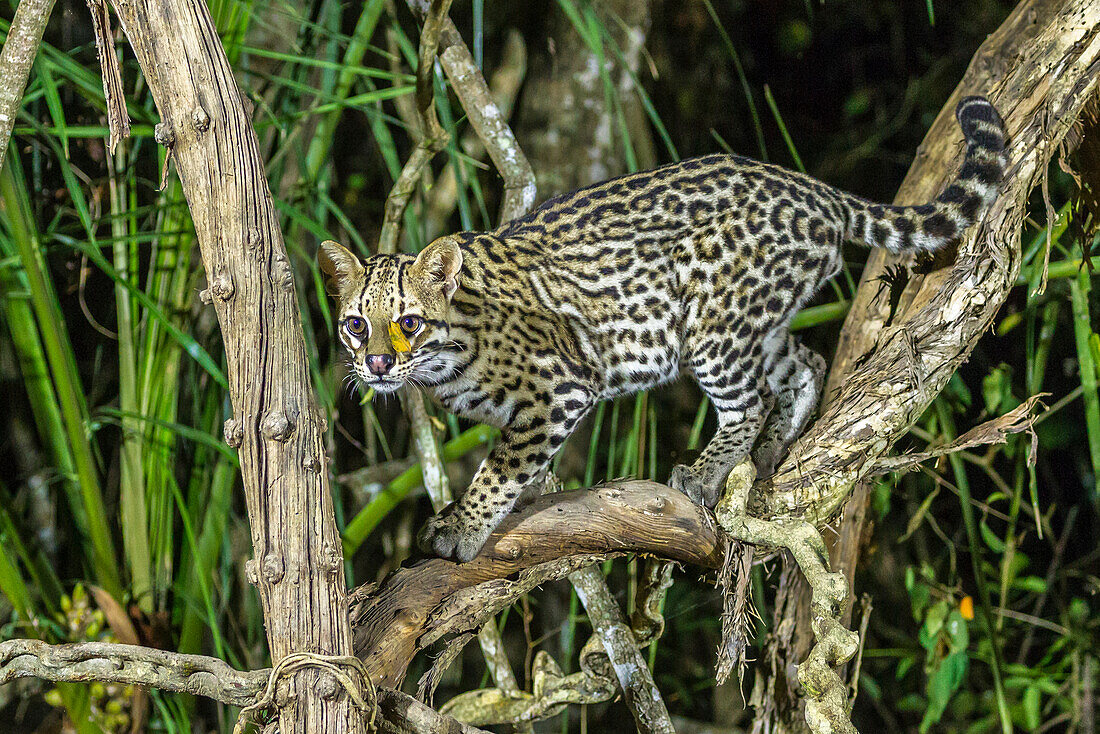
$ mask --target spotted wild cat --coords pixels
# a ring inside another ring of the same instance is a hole
[[[490,232],[464,232],[435,240],[418,255],[376,255],[363,262],[337,243],[323,242],[318,256],[331,293],[339,300],[339,333],[358,379],[378,392],[391,392],[406,384],[423,387],[452,413],[500,427],[503,433],[460,499],[430,520],[419,537],[423,550],[463,561],[473,558],[525,489],[538,490],[552,457],[598,401],[650,388],[690,372],[716,407],[718,431],[692,466],[675,466],[669,482],[697,501],[713,507],[728,471],[751,452],[760,475],[768,475],[815,410],[825,366],[822,358],[798,343],[787,331],[790,319],[841,265],[841,244],[852,239],[896,252],[935,250],[955,240],[992,202],[1005,167],[1003,122],[991,104],[981,97],[962,99],[955,112],[968,146],[958,177],[930,204],[900,207],[875,204],[780,167],[729,155],[711,155],[621,177],[554,198],[528,215]]]

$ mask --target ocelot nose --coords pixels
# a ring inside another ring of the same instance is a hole
[[[369,369],[373,374],[381,376],[387,374],[393,366],[395,361],[394,355],[386,354],[376,354],[366,356],[366,362]]]

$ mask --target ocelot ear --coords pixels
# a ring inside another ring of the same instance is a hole
[[[330,296],[339,297],[353,288],[359,288],[365,271],[359,259],[350,251],[335,241],[328,240],[321,243],[317,254],[318,262],[325,277],[327,291]]]
[[[458,276],[462,266],[463,256],[457,240],[449,236],[436,239],[421,251],[411,268],[413,275],[441,288],[445,299],[449,300],[458,286]]]

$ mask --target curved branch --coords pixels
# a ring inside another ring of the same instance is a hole
[[[220,659],[205,656],[177,653],[134,645],[94,642],[54,645],[31,639],[16,639],[0,643],[0,686],[18,678],[32,676],[56,682],[80,682],[97,681],[127,685],[152,686],[163,690],[203,696],[236,706],[246,706],[255,700],[266,683],[270,669],[239,672]]]
[[[395,571],[378,586],[370,584],[359,587],[349,599],[354,648],[376,686],[399,686],[414,654],[442,639],[474,630],[521,595],[545,583],[565,577],[590,564],[628,553],[649,555],[706,569],[720,569],[727,551],[728,540],[711,511],[692,503],[685,495],[663,484],[631,479],[597,487],[546,494],[504,519],[475,560],[462,564],[434,557]],[[957,443],[926,455],[930,457],[978,443],[1003,442],[1005,433],[1024,429],[1030,425],[1029,413],[1034,401],[1028,401],[1021,409],[976,428]],[[638,628],[661,623],[644,617]],[[909,463],[927,457],[918,455],[909,457]]]
[[[217,658],[173,652],[135,645],[95,642],[53,645],[35,639],[15,639],[0,643],[0,686],[26,676],[57,682],[100,682],[157,687],[162,690],[208,697],[226,704],[242,707],[254,704],[262,695],[272,670],[268,668],[252,671],[239,671]],[[457,722],[453,718],[435,711],[402,692],[387,688],[380,688],[376,691],[381,731],[424,734],[485,734],[483,730]]]
[[[575,490],[546,495],[505,519],[476,559],[461,565],[445,559],[428,559],[394,572],[377,588],[360,587],[351,597],[350,608],[356,654],[363,660],[372,680],[379,686],[396,686],[403,680],[407,666],[416,652],[443,638],[477,628],[486,619],[529,590],[608,557],[629,553],[647,554],[706,568],[718,568],[725,554],[725,542],[710,511],[693,504],[686,496],[664,485],[646,481],[623,481],[588,490]]]

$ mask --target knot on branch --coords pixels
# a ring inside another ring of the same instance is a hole
[[[260,250],[263,240],[260,229],[257,226],[253,225],[248,227],[245,238],[245,245],[248,252],[254,254]]]
[[[261,711],[276,705],[285,705],[286,702],[276,703],[275,697],[278,684],[296,673],[308,668],[316,668],[319,672],[318,688],[324,697],[331,700],[339,696],[341,690],[347,693],[353,703],[366,719],[366,726],[369,730],[373,724],[377,708],[377,697],[375,689],[361,660],[353,656],[333,656],[307,652],[297,652],[282,658],[272,670],[262,693],[255,702],[243,708],[234,728],[234,734],[242,734],[248,722]]]
[[[263,567],[264,579],[271,584],[277,584],[285,577],[285,567],[282,556],[276,553],[265,555],[263,562]]]
[[[223,428],[224,439],[229,446],[235,448],[239,448],[243,441],[243,427],[240,421],[232,418],[225,420]]]
[[[268,413],[263,419],[260,426],[261,431],[265,437],[275,441],[282,442],[288,440],[293,431],[294,426],[285,412],[280,409],[276,409]]]
[[[235,289],[232,280],[228,274],[222,273],[215,277],[210,287],[211,294],[223,301],[227,301],[233,296]]]
[[[321,461],[316,456],[310,455],[306,455],[302,462],[302,465],[306,472],[313,474],[318,474],[321,469]]]
[[[276,285],[286,291],[293,292],[294,285],[293,280],[293,274],[290,265],[286,256],[281,253],[277,253],[274,258],[273,269],[273,279]]]
[[[167,122],[162,121],[154,126],[154,138],[157,143],[164,147],[169,148],[175,143],[175,133],[171,125]]]
[[[211,122],[211,118],[204,108],[200,105],[195,106],[191,117],[194,128],[200,133],[204,133],[210,128]]]
[[[325,569],[329,574],[336,575],[341,573],[344,559],[341,546],[338,543],[326,542],[323,548],[323,564]]]

